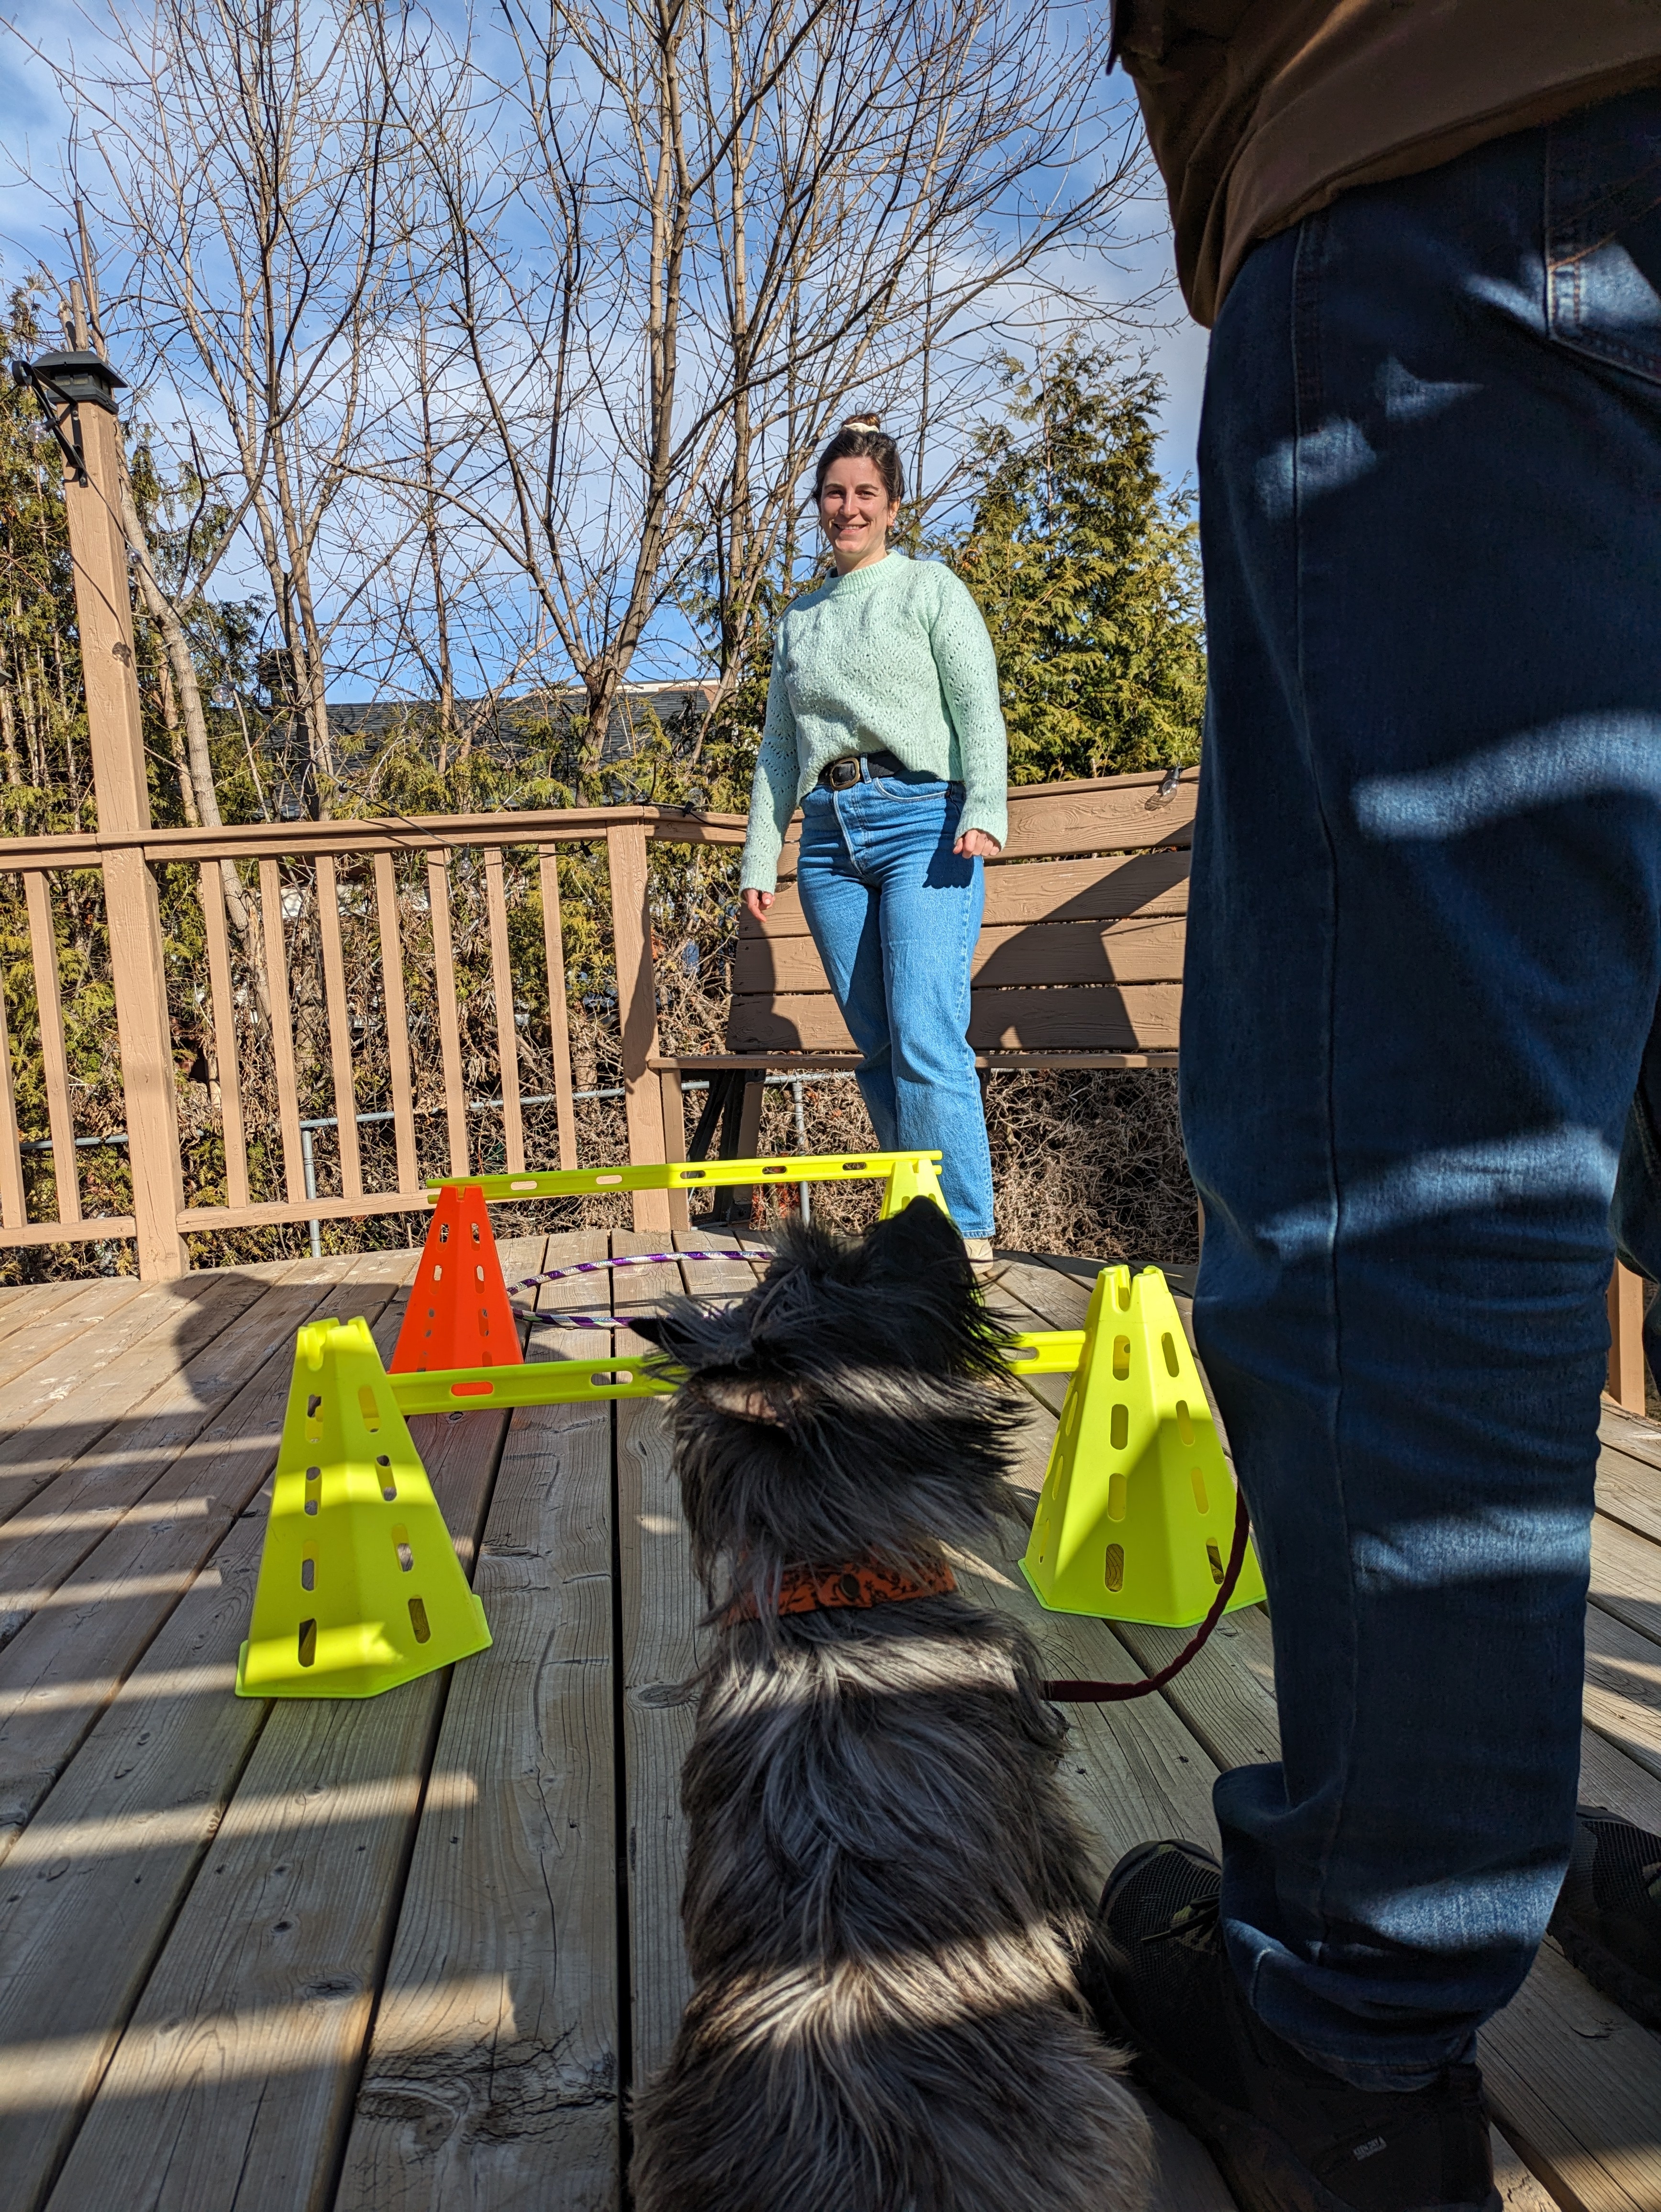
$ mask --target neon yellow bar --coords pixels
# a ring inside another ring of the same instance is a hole
[[[389,1374],[386,1379],[403,1414],[472,1410],[493,1410],[669,1395],[677,1387],[676,1379],[647,1374],[641,1355],[632,1358],[602,1353],[592,1358],[551,1361],[491,1369]]]
[[[669,1395],[677,1386],[678,1378],[647,1373],[642,1358],[605,1352],[594,1357],[488,1369],[391,1374],[386,1377],[400,1411],[406,1415],[461,1410],[493,1410]],[[1017,1337],[1008,1356],[1013,1368],[1022,1376],[1072,1373],[1077,1367],[1085,1341],[1083,1331],[1031,1332]],[[557,1325],[557,1311],[538,1318]]]
[[[1074,1373],[1079,1366],[1086,1340],[1086,1332],[1080,1330],[1025,1333],[1017,1337],[1008,1356],[1013,1370],[1024,1379],[1032,1376]]]
[[[611,1190],[630,1192],[703,1187],[715,1188],[771,1181],[786,1183],[888,1177],[895,1168],[924,1161],[938,1168],[942,1153],[935,1151],[819,1156],[789,1156],[745,1160],[715,1160],[431,1179],[425,1185],[429,1200],[445,1188],[480,1188],[487,1202],[577,1195]]]

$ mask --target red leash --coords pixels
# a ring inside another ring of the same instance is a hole
[[[1237,1494],[1237,1512],[1230,1554],[1223,1578],[1211,1607],[1192,1638],[1171,1662],[1152,1676],[1134,1682],[1115,1683],[1075,1680],[1050,1680],[1043,1684],[1043,1695],[1051,1702],[1085,1703],[1119,1702],[1142,1697],[1161,1689],[1203,1648],[1220,1619],[1236,1588],[1244,1565],[1250,1521],[1243,1491]]]

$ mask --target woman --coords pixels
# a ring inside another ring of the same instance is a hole
[[[794,602],[779,625],[740,879],[745,907],[758,920],[772,904],[782,839],[799,801],[804,816],[797,879],[805,914],[849,1030],[865,1057],[857,1078],[882,1149],[940,1149],[946,1202],[974,1258],[989,1259],[994,1224],[990,1160],[975,1060],[967,1040],[971,964],[983,908],[983,864],[1006,839],[1007,748],[992,644],[969,591],[945,566],[914,562],[886,544],[905,490],[897,447],[872,416],[849,420],[818,459],[813,497],[835,560],[837,576]]]

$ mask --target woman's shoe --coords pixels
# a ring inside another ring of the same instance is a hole
[[[966,1237],[964,1241],[971,1265],[978,1271],[989,1270],[994,1263],[993,1243],[990,1237]]]

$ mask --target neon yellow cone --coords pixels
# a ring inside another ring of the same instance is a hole
[[[248,1638],[240,1649],[236,1686],[240,1696],[304,1698],[371,1696],[486,1648],[491,1641],[482,1606],[469,1587],[367,1324],[358,1320],[312,1323],[301,1330]]]
[[[1236,1492],[1173,1300],[1161,1272],[1117,1267],[1098,1274],[1087,1316],[1083,1353],[1068,1392],[1022,1570],[1035,1595],[1048,1609],[1159,1626],[1188,1626],[1203,1620],[1223,1578],[1235,1523]],[[1261,1601],[1266,1594],[1254,1553],[1249,1548],[1228,1611]]]
[[[928,1198],[950,1215],[941,1192],[937,1162],[925,1154],[912,1154],[897,1160],[889,1174],[885,1187],[879,1219],[885,1220],[902,1212],[915,1198]]]

